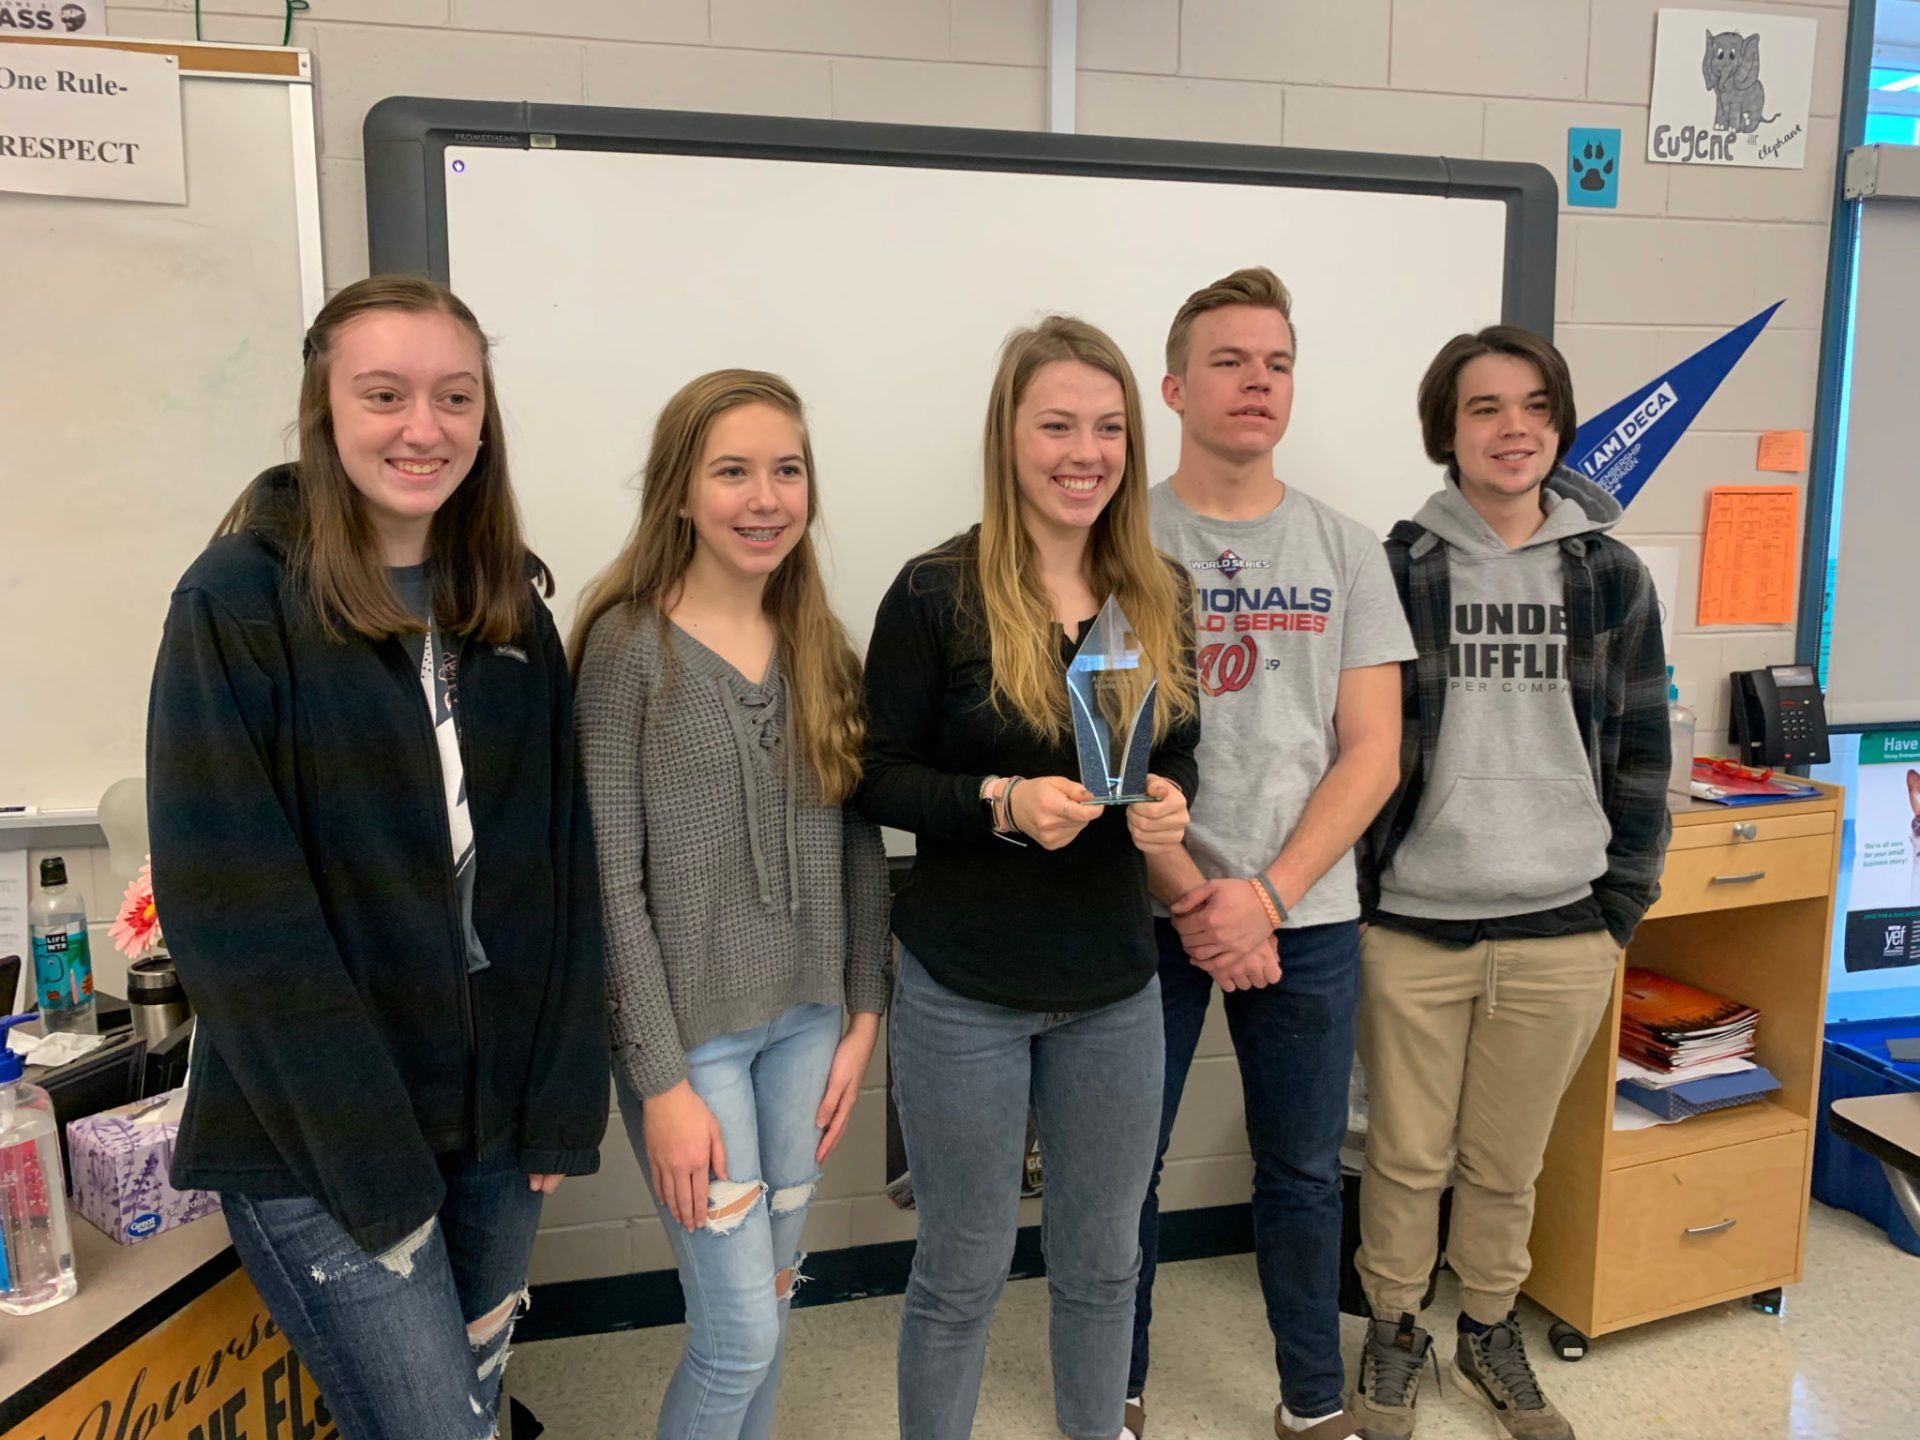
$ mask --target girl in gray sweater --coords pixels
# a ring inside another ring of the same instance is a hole
[[[863,736],[859,663],[827,600],[807,531],[817,511],[813,462],[798,396],[776,375],[728,369],[689,382],[661,411],[647,460],[640,514],[627,546],[584,594],[573,636],[580,738],[606,906],[610,1027],[621,1112],[675,1252],[690,1322],[687,1347],[664,1398],[657,1434],[667,1440],[728,1440],[769,1435],[787,1309],[801,1260],[799,1239],[820,1167],[841,1136],[870,1057],[888,992],[887,876],[878,829],[846,804],[859,778]]]

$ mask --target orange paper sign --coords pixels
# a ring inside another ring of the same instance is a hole
[[[1806,470],[1806,454],[1807,432],[1803,430],[1762,431],[1758,443],[1756,470],[1800,474]]]
[[[1799,491],[1793,486],[1724,486],[1712,488],[1703,550],[1697,619],[1698,625],[1790,624],[1795,616],[1792,583]]]

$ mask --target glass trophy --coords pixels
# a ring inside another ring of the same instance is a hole
[[[1093,804],[1129,804],[1150,801],[1146,785],[1154,725],[1157,676],[1117,598],[1109,597],[1089,628],[1068,665],[1066,678],[1082,783],[1092,794]]]

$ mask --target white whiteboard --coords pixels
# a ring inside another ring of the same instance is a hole
[[[113,780],[144,773],[145,704],[168,595],[234,497],[257,471],[286,457],[284,438],[298,398],[301,335],[322,299],[312,99],[301,56],[301,79],[183,73],[182,98],[188,201],[184,206],[0,194],[0,232],[8,273],[0,289],[0,641],[0,802],[90,810]]]
[[[840,616],[863,645],[880,597],[903,561],[979,518],[980,436],[997,349],[1008,330],[1053,310],[1078,314],[1109,331],[1126,351],[1141,383],[1155,480],[1177,460],[1177,422],[1158,399],[1166,325],[1190,291],[1244,264],[1270,265],[1294,290],[1299,352],[1294,419],[1278,456],[1281,476],[1382,531],[1430,493],[1437,473],[1422,456],[1415,410],[1417,379],[1446,338],[1500,320],[1509,222],[1502,201],[1354,190],[679,154],[447,145],[444,155],[446,273],[492,336],[518,491],[533,545],[555,570],[563,626],[583,583],[612,557],[636,514],[635,481],[658,409],[686,379],[723,365],[769,369],[788,377],[808,405],[826,529],[828,580]]]

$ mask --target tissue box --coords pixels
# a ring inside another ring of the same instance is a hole
[[[168,1175],[178,1128],[178,1106],[166,1102],[184,1094],[176,1091],[172,1097],[154,1097],[78,1119],[67,1125],[74,1210],[121,1244],[130,1244],[207,1215],[219,1209],[217,1195],[208,1191],[178,1191],[169,1184]]]

